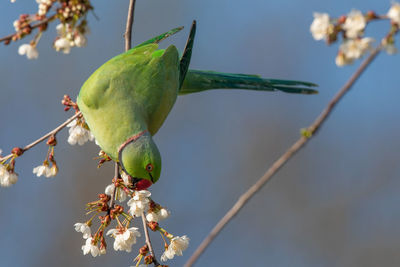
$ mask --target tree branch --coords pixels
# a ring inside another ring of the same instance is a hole
[[[128,51],[131,47],[131,39],[132,27],[134,19],[134,13],[136,0],[130,0],[129,8],[128,11],[128,15],[126,25],[126,30],[124,35],[125,39],[125,51]]]
[[[66,126],[75,119],[81,116],[81,112],[78,112],[56,128],[51,131],[33,142],[22,148],[22,152],[24,152],[35,146],[48,138],[53,135],[54,135],[64,128]],[[14,154],[10,154],[1,158],[0,156],[0,162],[8,159],[12,157],[13,155]]]
[[[143,226],[145,234],[146,242],[147,245],[149,249],[150,255],[152,256],[153,260],[154,267],[155,266],[159,266],[159,264],[155,255],[154,252],[149,235],[147,227],[147,221],[144,212],[142,212],[141,216],[142,218]]]
[[[53,20],[54,18],[55,20],[56,14],[53,15],[31,26],[31,29],[34,29],[39,27]],[[0,38],[0,42],[7,41],[7,40],[11,40],[12,38],[16,33],[15,33],[8,35],[4,37]]]
[[[357,70],[331,100],[325,108],[311,125],[306,129],[306,133],[302,136],[277,160],[276,160],[263,176],[241,196],[233,206],[216,225],[195,251],[186,263],[184,267],[189,267],[194,264],[213,240],[221,231],[238,213],[243,207],[265,184],[271,180],[271,179],[286,162],[308,142],[319,129],[334,109],[336,105],[349,90],[379,53],[382,47],[378,46],[363,62]]]

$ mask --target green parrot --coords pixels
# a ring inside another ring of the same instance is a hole
[[[132,188],[139,190],[145,189],[158,180],[161,172],[161,155],[152,137],[156,134],[172,108],[178,96],[213,89],[243,89],[265,91],[282,91],[288,93],[311,94],[317,93],[312,87],[317,85],[308,82],[268,79],[263,79],[256,75],[222,73],[212,71],[190,70],[189,66],[196,28],[196,21],[194,21],[183,53],[181,57],[176,47],[172,45],[165,49],[158,49],[158,43],[168,37],[180,31],[183,27],[177,28],[147,41],[109,60],[94,72],[83,85],[77,99],[77,104],[89,128],[95,137],[97,143],[106,154],[115,162],[119,162],[120,166],[132,179]]]

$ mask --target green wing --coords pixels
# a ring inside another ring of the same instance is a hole
[[[312,88],[318,85],[308,82],[287,80],[269,79],[262,78],[256,75],[225,73],[211,71],[189,70],[179,93],[181,95],[199,92],[214,89],[238,89],[262,91],[282,91],[287,93],[304,94],[315,94],[319,92]]]

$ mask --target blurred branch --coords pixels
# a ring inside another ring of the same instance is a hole
[[[53,15],[43,20],[38,23],[35,24],[30,27],[32,29],[34,29],[44,25],[49,22],[55,19],[56,18],[56,14]],[[16,33],[12,34],[11,34],[4,37],[0,38],[0,42],[7,41],[11,41],[12,38]],[[7,45],[7,42],[6,43]]]
[[[185,267],[189,267],[193,265],[214,239],[221,231],[238,213],[243,207],[266,183],[270,181],[274,174],[278,172],[281,167],[292,157],[310,140],[323,124],[334,109],[336,105],[351,88],[361,75],[380,52],[383,47],[379,46],[373,50],[369,56],[365,59],[357,70],[331,100],[326,107],[309,127],[302,131],[302,135],[280,158],[276,160],[263,176],[243,194],[239,198],[233,206],[215,226],[212,230],[195,251],[185,265]]]
[[[22,152],[24,152],[35,146],[45,140],[51,136],[56,134],[69,124],[71,122],[75,119],[81,116],[81,112],[78,112],[56,128],[51,131],[33,142],[22,148],[21,147]],[[4,160],[6,160],[12,157],[13,155],[14,154],[9,154],[9,155],[2,157],[0,157],[0,162]]]

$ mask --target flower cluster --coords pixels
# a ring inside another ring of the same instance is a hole
[[[310,27],[311,34],[315,40],[325,40],[327,44],[331,44],[338,40],[339,35],[342,34],[343,40],[339,47],[339,50],[335,61],[338,66],[343,66],[351,64],[356,60],[360,58],[371,50],[374,39],[369,37],[364,37],[365,27],[372,21],[384,19],[389,19],[391,23],[391,27],[389,32],[382,41],[381,44],[388,54],[393,54],[398,51],[394,45],[394,35],[398,32],[400,23],[400,3],[393,3],[386,15],[380,16],[371,10],[365,14],[358,10],[352,10],[349,14],[336,18],[330,18],[329,14],[325,13],[314,13],[314,19]]]
[[[142,236],[138,228],[131,225],[135,218],[143,216],[143,221],[150,230],[161,232],[165,246],[165,250],[161,257],[162,262],[174,258],[175,255],[182,256],[183,251],[186,250],[189,244],[189,239],[186,235],[182,236],[175,236],[159,226],[159,221],[168,217],[170,213],[167,209],[151,199],[151,193],[147,190],[136,190],[135,186],[131,184],[132,178],[121,170],[120,171],[124,177],[119,176],[113,178],[112,183],[106,187],[104,194],[100,194],[98,200],[88,203],[87,206],[88,214],[92,213],[94,214],[87,222],[81,223],[76,223],[74,226],[76,231],[82,233],[86,243],[82,247],[83,255],[90,254],[94,257],[99,256],[106,253],[107,246],[106,236],[114,237],[113,246],[114,251],[122,251],[131,252],[133,246],[138,242],[138,238]],[[146,244],[140,248],[136,260],[138,267],[143,259],[145,264],[157,263],[153,254],[149,255],[149,248]],[[100,219],[99,226],[94,235],[91,229],[93,221],[97,216]],[[115,201],[124,202],[129,198],[127,204],[128,213],[123,206],[115,204]],[[113,221],[116,222],[116,226],[106,231]]]
[[[67,55],[70,51],[73,46],[80,47],[84,47],[87,42],[85,35],[89,33],[89,30],[87,26],[86,21],[82,21],[82,23],[75,27],[71,24],[66,23],[57,25],[56,29],[58,34],[57,38],[54,42],[54,47],[56,51],[60,51]]]
[[[72,47],[81,47],[85,46],[87,41],[86,36],[89,32],[87,24],[86,16],[88,12],[93,9],[89,0],[36,0],[38,7],[38,11],[34,14],[22,14],[18,19],[14,21],[13,25],[15,29],[15,33],[0,40],[9,45],[10,42],[19,40],[32,33],[33,29],[38,29],[38,33],[34,37],[29,43],[23,44],[19,47],[18,53],[21,55],[26,55],[28,59],[36,59],[39,55],[37,48],[36,48],[43,32],[47,30],[48,24],[53,21],[57,20],[61,23],[56,27],[58,35],[53,42],[53,46],[55,50],[68,54]]]

